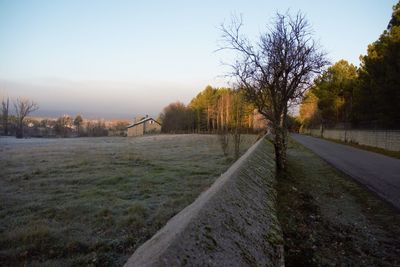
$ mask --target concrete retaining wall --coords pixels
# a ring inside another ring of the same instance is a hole
[[[137,249],[124,266],[270,266],[283,266],[283,240],[281,230],[276,213],[276,202],[275,179],[273,155],[273,148],[266,140],[262,139],[253,146],[217,180],[210,188],[199,196],[194,202],[168,221],[169,222],[149,240]]]
[[[398,130],[355,130],[333,129],[324,129],[321,136],[321,129],[305,129],[301,132],[309,135],[337,140],[345,142],[349,142],[375,147],[382,148],[387,150],[396,151],[400,151],[400,131]]]

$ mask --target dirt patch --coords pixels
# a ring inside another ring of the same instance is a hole
[[[348,177],[337,171],[310,151],[297,143],[291,142],[288,152],[289,169],[287,173],[278,177],[278,216],[281,223],[285,241],[285,260],[286,266],[400,266],[400,214],[390,206]]]

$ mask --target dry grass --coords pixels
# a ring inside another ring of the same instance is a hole
[[[224,156],[217,136],[205,135],[162,135],[136,138],[90,138],[68,139],[33,139],[19,140],[7,138],[0,138],[0,265],[6,266],[15,265],[100,265],[105,266],[122,265],[138,246],[154,234],[171,217],[193,201],[200,193],[208,188],[218,176],[226,170],[232,162],[232,152],[228,157]],[[244,152],[254,141],[256,136],[245,136],[246,143],[241,146]]]

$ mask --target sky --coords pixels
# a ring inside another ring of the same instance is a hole
[[[386,27],[391,17],[392,7],[397,1],[393,0],[348,0],[324,1],[320,0],[298,1],[293,0],[265,1],[160,1],[87,0],[83,1],[0,0],[0,96],[27,97],[38,103],[41,108],[33,114],[39,116],[81,115],[93,118],[123,118],[127,119],[146,114],[156,116],[171,102],[180,101],[186,104],[208,85],[217,86],[229,86],[229,79],[225,76],[229,70],[222,62],[228,62],[234,58],[226,52],[215,52],[221,45],[220,23],[228,23],[233,15],[242,15],[244,24],[243,33],[255,40],[260,33],[264,32],[276,13],[300,11],[305,14],[313,29],[314,38],[328,54],[331,63],[344,59],[359,66],[359,56],[366,53],[367,46],[376,40]]]

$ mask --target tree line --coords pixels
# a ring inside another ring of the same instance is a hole
[[[330,67],[320,76],[315,80],[315,84],[306,94],[300,108],[300,120],[303,127],[336,126],[348,126],[366,128],[398,128],[400,124],[400,113],[397,105],[400,101],[400,2],[393,7],[392,16],[387,27],[381,35],[378,40],[368,46],[367,54],[360,57],[361,63],[358,68],[344,60],[340,60]]]
[[[215,88],[208,86],[195,97],[186,105],[180,102],[172,103],[165,107],[159,118],[162,125],[162,132],[167,133],[205,133],[218,134],[219,138],[224,154],[228,154],[228,147],[232,144],[235,160],[239,157],[240,146],[241,142],[241,135],[244,133],[253,133],[265,130],[266,126],[266,122],[260,114],[255,111],[255,107],[245,96],[243,90],[239,89],[234,90],[230,88]]]
[[[160,115],[159,119],[162,124],[162,131],[165,133],[217,133],[237,131],[244,132],[252,132],[258,128],[261,128],[259,119],[254,112],[254,105],[246,99],[242,91],[229,88],[215,88],[208,86],[195,97],[186,105],[180,102],[172,103],[165,107]]]

